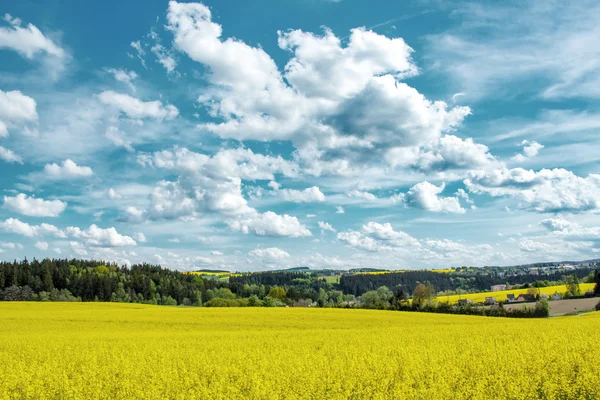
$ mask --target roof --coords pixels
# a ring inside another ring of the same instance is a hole
[[[535,300],[535,296],[525,293],[527,294],[518,294],[520,295],[516,298],[522,298],[527,301],[530,301]]]

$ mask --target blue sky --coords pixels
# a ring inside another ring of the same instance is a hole
[[[0,183],[0,258],[80,257],[110,260],[125,264],[147,261],[182,270],[213,268],[241,271],[302,266],[317,268],[438,268],[463,265],[508,265],[538,261],[598,258],[600,251],[600,111],[597,106],[600,95],[600,6],[594,2],[400,2],[355,0],[209,1],[204,3],[33,1],[0,2]]]

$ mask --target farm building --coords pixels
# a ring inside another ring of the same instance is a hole
[[[493,305],[497,304],[497,302],[496,298],[492,297],[486,297],[485,300],[485,304],[488,305]]]
[[[532,302],[536,301],[536,297],[534,295],[528,294],[519,294],[518,298],[517,296],[517,301],[522,302]]]

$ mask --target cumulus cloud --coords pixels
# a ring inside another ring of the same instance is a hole
[[[484,193],[494,196],[505,196],[513,198],[519,201],[519,208],[540,212],[559,212],[563,211],[574,212],[597,211],[600,207],[600,174],[591,174],[585,178],[577,176],[573,172],[559,168],[536,171],[519,168],[510,169],[502,168],[501,169],[472,171],[464,182],[469,191],[476,193]]]
[[[337,206],[336,209],[336,214],[344,214],[345,212],[344,208],[341,206]]]
[[[276,157],[254,153],[251,149],[222,149],[212,156],[191,151],[186,148],[176,148],[172,150],[167,150],[138,156],[138,161],[141,165],[174,170],[191,174],[204,174],[217,179],[223,179],[238,178],[248,180],[271,180],[275,179],[274,173],[280,173],[288,177],[296,177],[299,173],[299,167],[295,162],[286,160],[280,156]]]
[[[249,206],[242,192],[242,180],[273,180],[275,172],[292,177],[297,175],[297,165],[280,157],[272,157],[254,153],[248,149],[236,149],[222,150],[212,156],[192,152],[186,149],[176,149],[172,150],[140,155],[137,160],[141,165],[178,171],[181,175],[177,181],[160,181],[150,195],[151,204],[148,210],[142,210],[132,207],[128,209],[128,220],[137,221],[145,219],[172,219],[214,214],[226,217],[228,225],[235,231],[263,236],[283,236],[292,237],[311,236],[310,231],[293,216],[276,214],[270,211],[261,213]],[[296,201],[318,200],[323,194],[315,187],[305,191],[278,192]]]
[[[283,237],[305,237],[312,236],[311,232],[303,225],[299,222],[297,218],[286,214],[280,215],[270,211],[263,213],[253,213],[252,215],[227,222],[232,230],[247,234],[251,233],[260,236]]]
[[[38,117],[36,109],[37,105],[36,101],[32,98],[23,94],[17,90],[5,92],[0,89],[0,119],[7,121],[23,122],[32,121],[36,121]]]
[[[4,196],[4,203],[3,208],[23,215],[35,217],[57,217],[67,208],[67,203],[57,200],[46,200],[39,198],[29,197],[22,193],[12,197]]]
[[[289,258],[290,254],[285,251],[275,247],[269,248],[257,248],[249,252],[247,256],[274,261],[280,260],[282,259]]]
[[[37,109],[37,104],[35,100],[17,90],[9,91],[5,92],[0,89],[0,137],[7,137],[9,134],[9,127],[22,126],[26,123],[31,122],[36,122],[38,119]],[[25,125],[25,130],[28,128]]]
[[[325,196],[320,190],[317,186],[314,186],[303,190],[287,189],[283,189],[279,191],[282,198],[286,201],[298,203],[321,202],[325,201]]]
[[[145,102],[126,94],[118,93],[109,90],[103,92],[98,95],[99,100],[103,103],[119,110],[130,118],[135,119],[153,118],[159,120],[170,120],[176,118],[179,114],[179,110],[174,106],[170,104],[163,105],[161,101],[158,100]]]
[[[66,228],[66,232],[71,236],[84,241],[90,246],[109,247],[136,246],[136,241],[130,237],[119,234],[114,227],[103,229],[94,224],[86,230],[82,230],[77,227],[70,227]]]
[[[18,219],[10,218],[0,223],[0,227],[6,231],[28,237],[35,237],[47,235],[51,235],[60,238],[65,238],[67,237],[65,233],[54,225],[43,223],[39,225],[31,225],[21,221]]]
[[[44,173],[45,177],[50,179],[57,180],[65,180],[82,178],[89,177],[93,175],[93,171],[90,167],[77,165],[74,161],[68,159],[63,161],[61,165],[54,163],[50,164],[46,164],[44,168]]]
[[[355,249],[377,253],[391,253],[396,256],[409,257],[423,261],[434,262],[442,260],[485,258],[492,254],[492,246],[484,244],[469,245],[447,239],[425,239],[419,240],[402,231],[397,231],[388,223],[370,222],[362,226],[361,231],[351,230],[338,233],[338,240]]]
[[[283,72],[263,49],[232,38],[223,38],[223,28],[213,21],[210,9],[202,4],[171,1],[167,12],[168,28],[173,34],[175,48],[208,67],[210,73],[205,76],[211,85],[197,101],[207,107],[210,114],[222,121],[201,125],[222,137],[240,140],[291,140],[296,148],[295,158],[307,172],[315,175],[328,174],[344,175],[350,173],[349,162],[379,162],[381,156],[391,148],[409,148],[418,154],[423,151],[421,158],[435,156],[437,164],[446,168],[468,166],[473,163],[488,163],[491,158],[485,146],[444,135],[455,130],[470,112],[468,107],[449,107],[444,101],[432,101],[400,80],[417,74],[418,70],[412,59],[412,49],[400,38],[390,38],[362,28],[353,29],[345,45],[328,29],[321,35],[296,30],[279,32],[278,46],[291,54]],[[430,149],[441,147],[437,153]],[[461,145],[462,151],[454,150]]]
[[[143,232],[138,232],[134,234],[133,237],[137,242],[143,243],[147,242],[147,239]]]
[[[4,148],[5,147],[0,146],[0,159],[1,159],[8,163],[17,163],[22,164],[23,162],[22,158],[13,152],[12,150]]]
[[[347,196],[351,198],[363,199],[369,201],[373,201],[377,200],[377,197],[371,193],[366,191],[353,190],[351,191],[346,193]]]
[[[438,187],[426,181],[424,181],[413,186],[406,194],[404,198],[405,204],[408,206],[434,212],[461,213],[465,213],[465,209],[461,207],[458,197],[442,197],[438,195],[444,191],[445,183]]]
[[[546,251],[551,250],[551,246],[548,244],[536,241],[529,239],[522,239],[519,243],[519,249],[524,252],[529,252],[529,253]]]
[[[328,223],[323,221],[318,221],[318,225],[321,230],[324,231],[330,231],[335,233],[336,231],[331,224]]]
[[[538,142],[534,141],[523,140],[520,145],[523,149],[523,154],[518,154],[512,157],[512,161],[523,161],[529,158],[537,156],[540,150],[544,148],[544,146]]]
[[[561,217],[551,218],[543,220],[540,224],[541,225],[550,231],[553,237],[570,241],[589,242],[593,243],[597,246],[600,245],[600,227],[586,227],[576,223],[567,220]]]
[[[350,230],[343,232],[337,233],[337,239],[354,248],[375,252],[378,251],[392,251],[396,249],[416,249],[420,247],[419,241],[403,231],[395,231],[389,222],[382,224],[374,222],[370,222],[362,226],[361,231],[356,231]]]
[[[46,251],[47,250],[49,246],[47,242],[43,242],[39,241],[35,243],[34,246],[40,250]]]

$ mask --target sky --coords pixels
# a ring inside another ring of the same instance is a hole
[[[408,269],[510,265],[534,262],[600,258],[600,11],[599,2],[518,1],[506,2],[343,0],[227,0],[192,3],[160,1],[0,1],[0,260],[44,257],[102,259],[125,265],[146,262],[180,270],[215,269],[246,271],[296,267]]]

